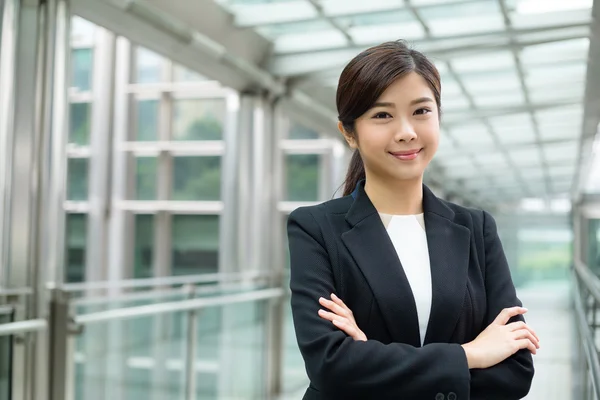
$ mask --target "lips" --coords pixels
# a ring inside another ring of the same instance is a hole
[[[390,152],[391,155],[398,159],[403,160],[413,160],[418,156],[422,149],[416,149],[412,150],[394,152]]]

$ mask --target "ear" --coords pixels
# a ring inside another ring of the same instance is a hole
[[[345,131],[343,124],[340,120],[338,123],[338,130],[341,132],[349,146],[353,149],[357,149],[358,147],[356,140],[352,135]]]

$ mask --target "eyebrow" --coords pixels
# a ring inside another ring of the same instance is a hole
[[[414,100],[410,102],[411,107],[412,106],[418,104],[432,102],[434,102],[434,100],[428,97],[422,97]],[[391,102],[375,102],[371,108],[384,107],[386,107],[395,108],[395,104]]]

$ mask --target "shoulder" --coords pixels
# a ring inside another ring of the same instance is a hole
[[[322,203],[309,206],[305,206],[297,208],[289,214],[289,221],[303,221],[312,220],[318,224],[327,218],[328,215],[337,214],[343,214],[347,213],[353,201],[352,196],[344,196],[344,197],[333,199]]]

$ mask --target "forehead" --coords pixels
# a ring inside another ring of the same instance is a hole
[[[427,82],[422,76],[415,72],[410,72],[410,73],[394,81],[382,94],[378,100],[400,102],[402,101],[409,102],[418,97],[429,97],[434,98],[433,92]]]

